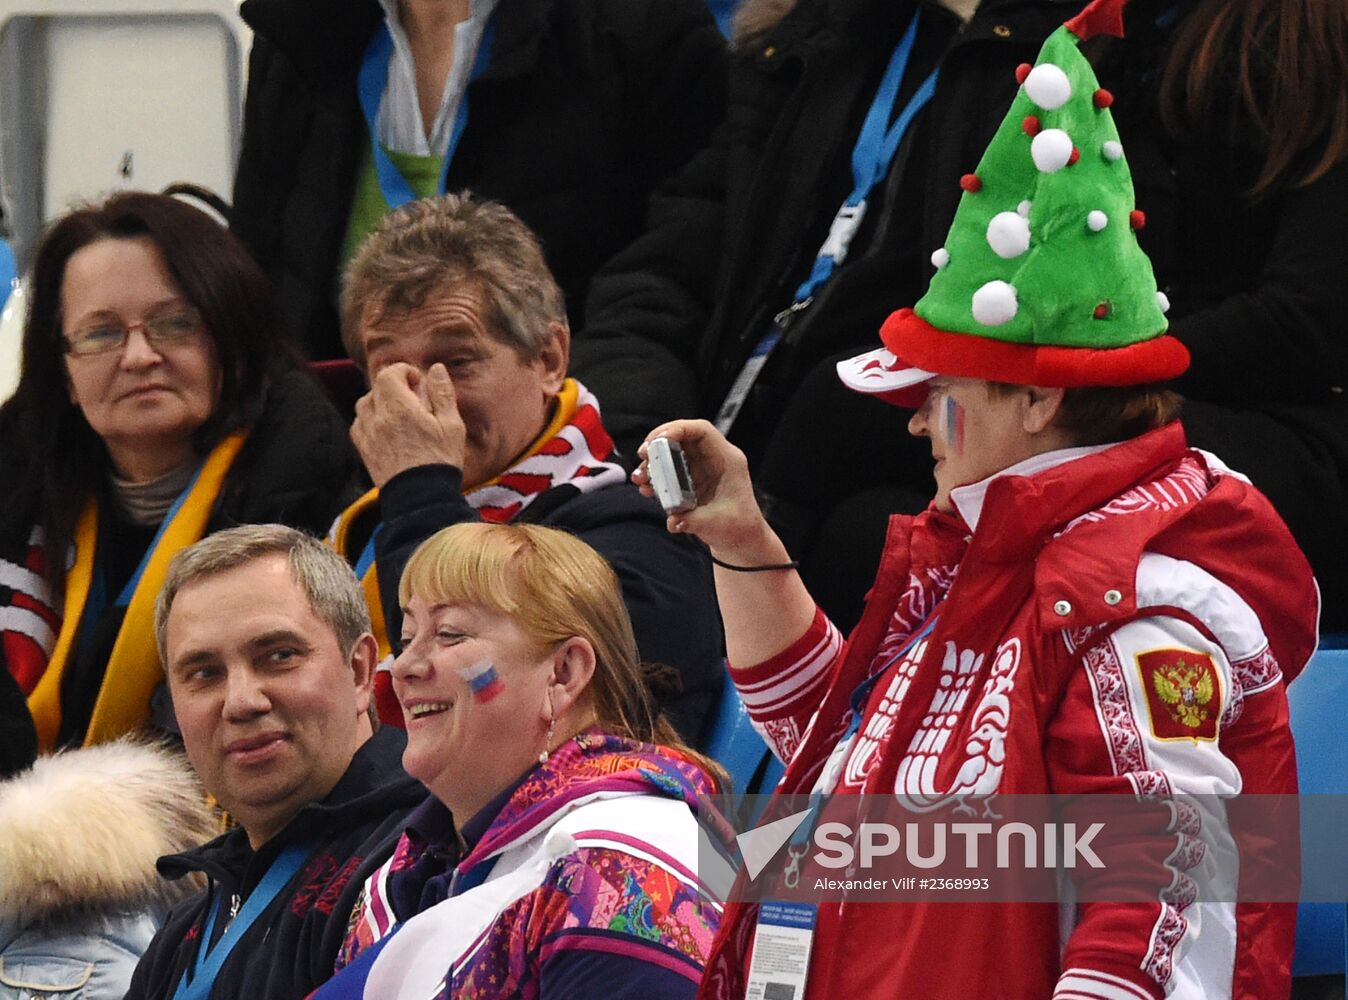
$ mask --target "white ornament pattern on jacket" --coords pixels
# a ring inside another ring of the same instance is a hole
[[[963,709],[983,664],[984,654],[974,654],[972,650],[958,651],[953,641],[948,641],[940,677],[928,711],[897,771],[895,794],[905,808],[919,812],[932,812],[954,802],[958,813],[971,814],[975,811],[967,799],[982,800],[985,814],[991,814],[989,799],[997,793],[1005,764],[1005,742],[1010,721],[1012,693],[1021,656],[1021,641],[1015,636],[999,644],[972,718],[964,750],[965,757],[948,789],[940,790],[935,787],[935,775],[944,751],[961,718]]]
[[[923,638],[906,654],[889,680],[885,693],[875,713],[867,720],[856,741],[856,747],[847,755],[843,781],[853,787],[862,788],[868,774],[880,757],[880,749],[888,743],[895,719],[926,651],[929,639]]]

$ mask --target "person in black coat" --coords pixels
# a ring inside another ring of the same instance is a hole
[[[1171,304],[1171,332],[1191,350],[1191,369],[1174,384],[1185,400],[1181,416],[1192,445],[1211,451],[1268,496],[1311,562],[1321,591],[1321,629],[1348,631],[1348,351],[1340,298],[1348,284],[1348,246],[1341,227],[1348,208],[1348,11],[1345,4],[1274,0],[1227,4],[1212,0],[1135,0],[1125,11],[1126,36],[1103,45],[1096,56],[1102,83],[1119,94],[1117,121],[1147,222],[1137,235]]]
[[[724,42],[701,0],[498,0],[490,19],[489,57],[466,84],[466,124],[441,187],[415,192],[420,195],[465,188],[506,203],[540,235],[573,317],[578,317],[592,271],[641,231],[652,186],[679,168],[708,138],[724,112]],[[387,10],[399,10],[416,55],[426,40],[411,23],[410,6],[366,0],[246,0],[240,14],[254,31],[241,153],[233,196],[232,225],[279,287],[286,318],[312,359],[343,356],[335,307],[340,269],[354,244],[348,231],[358,180],[371,172],[371,139],[357,97],[357,73]],[[418,80],[429,68],[429,57],[417,63]],[[443,69],[431,105],[440,105]]]
[[[688,742],[701,740],[723,677],[721,632],[707,555],[698,543],[666,533],[664,511],[627,480],[601,416],[602,401],[566,373],[570,339],[562,298],[534,236],[507,207],[463,196],[448,195],[409,203],[384,218],[358,252],[346,276],[341,308],[348,349],[366,371],[372,390],[358,402],[352,435],[375,487],[339,517],[332,541],[362,575],[373,612],[385,628],[384,655],[398,645],[402,616],[397,587],[408,559],[420,544],[444,527],[469,520],[540,523],[569,530],[608,559],[619,579],[643,660],[675,668],[683,684],[661,705]],[[384,721],[401,725],[404,713],[392,697],[387,671],[376,676],[376,694]]]
[[[982,4],[865,0],[750,0],[740,9],[730,73],[728,119],[714,142],[656,194],[649,231],[595,276],[572,367],[605,400],[607,419],[620,443],[671,417],[717,416],[746,363],[781,313],[784,333],[729,426],[729,437],[748,454],[772,524],[799,555],[811,590],[840,622],[853,621],[882,544],[883,513],[920,510],[930,495],[930,456],[910,442],[901,412],[878,414],[839,386],[832,361],[871,348],[881,322],[898,306],[917,301],[933,271],[929,254],[943,242],[961,192],[960,177],[973,170],[1015,94],[1015,66],[1034,59],[1045,37],[1083,6],[1082,0],[983,0]],[[852,151],[901,40],[911,26],[915,37],[885,124],[907,107],[914,115],[866,200],[866,211],[833,275],[805,297],[800,294],[840,206],[855,186]],[[828,539],[832,557],[808,558],[825,516],[844,501],[862,503],[861,516],[848,512]],[[870,502],[868,490],[916,475],[916,485],[896,504]],[[921,99],[922,84],[939,68],[929,102]],[[679,360],[655,370],[659,353]],[[786,416],[794,399],[800,419]]]

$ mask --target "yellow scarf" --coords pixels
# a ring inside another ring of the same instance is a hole
[[[228,471],[248,433],[240,430],[223,439],[209,454],[187,497],[165,527],[132,596],[108,662],[84,740],[86,746],[109,741],[145,723],[151,695],[163,676],[153,628],[154,606],[173,555],[202,537]],[[27,700],[43,752],[53,751],[60,730],[62,678],[73,651],[93,579],[97,545],[98,511],[96,499],[89,497],[75,526],[75,562],[66,575],[61,628],[49,665]]]

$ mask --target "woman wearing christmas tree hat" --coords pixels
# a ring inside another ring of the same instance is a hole
[[[701,505],[670,517],[669,530],[696,534],[712,549],[732,677],[751,715],[787,766],[779,796],[874,794],[929,818],[995,816],[1019,794],[1206,795],[1207,809],[1175,808],[1175,828],[1141,846],[1160,877],[1150,895],[1114,902],[1077,873],[1080,902],[979,902],[979,892],[891,901],[819,901],[800,952],[805,998],[1039,998],[1286,997],[1296,923],[1294,903],[1237,902],[1198,876],[1226,857],[1225,878],[1255,870],[1256,854],[1243,839],[1234,847],[1224,816],[1239,793],[1294,793],[1297,779],[1284,689],[1315,649],[1318,596],[1307,562],[1266,499],[1212,455],[1188,449],[1172,395],[1158,385],[1186,368],[1187,351],[1166,333],[1165,303],[1132,230],[1140,222],[1124,151],[1104,92],[1077,47],[1086,36],[1121,30],[1120,1],[1098,0],[1048,39],[976,171],[962,179],[965,192],[926,296],[885,323],[881,348],[838,366],[846,385],[918,409],[908,429],[929,440],[936,460],[936,498],[922,515],[893,517],[876,581],[858,627],[845,639],[817,608],[756,504],[744,456],[704,421],[675,421],[650,433],[681,442]],[[701,988],[704,998],[763,996],[771,982],[764,941],[772,918],[753,902],[729,903]],[[841,872],[820,867],[807,831],[752,881],[759,898]],[[1262,846],[1295,857],[1294,843]],[[784,800],[763,822],[790,814]],[[650,485],[644,462],[633,480]]]

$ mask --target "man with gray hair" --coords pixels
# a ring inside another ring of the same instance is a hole
[[[722,638],[708,560],[696,542],[666,533],[663,509],[632,487],[600,418],[599,401],[567,373],[570,343],[564,300],[535,236],[508,208],[463,194],[411,202],[386,216],[358,250],[345,275],[341,304],[344,344],[370,380],[371,391],[358,402],[352,436],[375,487],[339,517],[331,540],[360,573],[385,662],[402,624],[396,591],[404,562],[422,541],[448,525],[474,519],[542,523],[576,533],[606,557],[619,577],[643,659],[677,668],[683,692],[662,698],[663,706],[685,738],[697,742],[722,682]],[[376,675],[376,696],[383,721],[404,724],[384,670]]]
[[[173,879],[198,871],[209,877],[209,889],[173,910],[137,966],[127,998],[285,998],[305,996],[330,976],[350,913],[367,875],[390,855],[410,809],[425,798],[425,789],[401,770],[404,737],[394,729],[373,732],[370,691],[377,652],[360,586],[345,561],[317,540],[282,525],[248,525],[215,533],[175,555],[155,609],[156,637],[185,750],[207,789],[239,826],[195,850],[159,859],[160,873]]]

